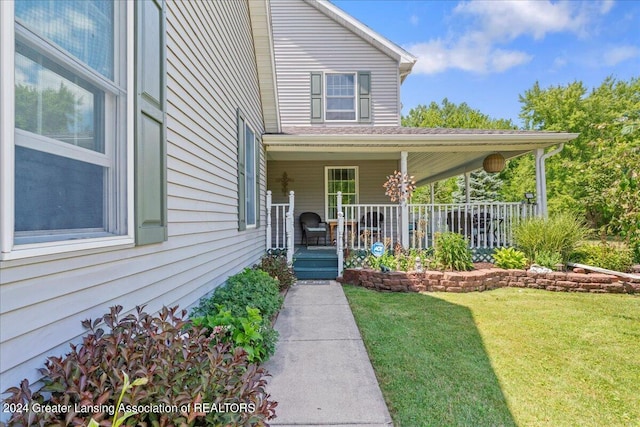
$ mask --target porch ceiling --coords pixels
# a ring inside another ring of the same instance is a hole
[[[498,152],[508,159],[516,157],[538,148],[543,148],[575,139],[579,134],[571,133],[528,131],[391,127],[354,126],[350,127],[304,127],[284,128],[282,133],[264,135],[263,140],[266,148],[268,160],[355,160],[400,159],[400,153],[404,151],[408,152],[408,171],[421,184],[426,184],[478,169],[487,155]]]

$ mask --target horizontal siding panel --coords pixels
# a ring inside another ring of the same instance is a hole
[[[372,125],[400,125],[398,90],[399,79],[397,62],[361,38],[334,21],[313,7],[300,0],[279,0],[271,2],[273,32],[280,108],[283,126],[310,125],[309,73],[313,71],[341,72],[371,71],[372,114]]]

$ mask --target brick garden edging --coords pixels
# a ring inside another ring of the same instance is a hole
[[[600,293],[640,293],[640,279],[625,279],[610,275],[597,273],[592,274],[568,272],[536,273],[523,270],[508,270],[497,268],[486,269],[463,272],[442,272],[438,271],[408,272],[393,272],[385,273],[369,269],[345,269],[341,282],[379,290],[406,292],[441,291],[446,292],[462,292],[481,291],[505,287],[513,287],[543,289],[551,291],[585,292]]]

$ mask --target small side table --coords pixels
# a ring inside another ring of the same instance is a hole
[[[334,239],[334,231],[336,227],[337,229],[338,222],[335,220],[328,222],[330,230],[330,240],[333,245]],[[344,222],[347,229],[351,227],[353,230],[353,227],[357,224],[357,220],[345,220]]]

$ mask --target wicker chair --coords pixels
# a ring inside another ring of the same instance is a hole
[[[321,216],[314,212],[305,212],[300,215],[299,220],[302,232],[301,245],[306,242],[307,248],[309,245],[309,239],[316,237],[316,245],[318,245],[320,237],[324,239],[324,244],[327,245],[327,224],[321,220]]]

